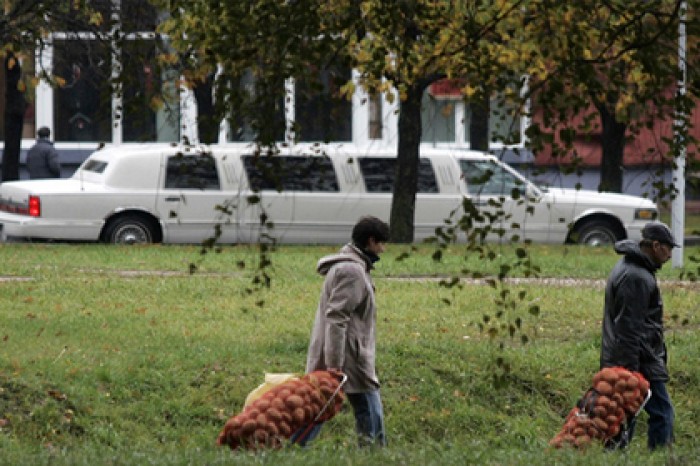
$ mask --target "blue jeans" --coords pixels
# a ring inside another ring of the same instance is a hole
[[[348,394],[347,397],[353,408],[356,422],[356,431],[358,435],[358,442],[359,446],[369,446],[373,445],[382,446],[387,446],[387,441],[384,426],[384,421],[383,408],[379,390],[364,393]]]
[[[675,416],[674,409],[669,395],[664,382],[656,381],[651,381],[650,384],[652,395],[644,408],[649,417],[648,422],[647,445],[650,450],[669,445],[673,442],[673,428]],[[625,448],[631,440],[634,433],[636,422],[636,418],[630,422],[627,431],[615,439],[618,448]]]
[[[360,393],[346,394],[348,400],[353,408],[355,418],[356,430],[358,437],[358,445],[361,447],[374,445],[381,446],[386,446],[387,442],[384,428],[383,413],[383,408],[379,391]],[[303,447],[316,438],[321,430],[322,422],[311,427],[306,426],[296,431],[292,436],[290,440],[292,443],[296,443]]]

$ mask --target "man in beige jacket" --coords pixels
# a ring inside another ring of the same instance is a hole
[[[352,242],[346,245],[337,253],[320,259],[316,270],[325,277],[308,350],[306,371],[311,372],[317,370],[339,370],[348,376],[343,388],[353,409],[356,422],[356,429],[360,446],[377,445],[386,446],[382,405],[379,390],[380,385],[375,368],[375,350],[376,308],[374,289],[370,273],[389,239],[389,226],[377,217],[366,216],[359,219],[352,231]],[[305,438],[292,438],[296,443],[303,445],[315,438],[320,429],[318,425],[311,429]]]

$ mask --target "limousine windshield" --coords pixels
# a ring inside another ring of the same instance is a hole
[[[462,159],[460,162],[460,167],[467,183],[467,190],[470,195],[512,195],[515,191],[525,195],[527,186],[532,184],[508,170],[504,166],[492,160],[466,160]]]

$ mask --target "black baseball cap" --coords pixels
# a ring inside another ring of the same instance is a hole
[[[645,225],[642,230],[642,238],[653,241],[657,241],[674,247],[681,247],[677,243],[669,227],[663,223],[659,222],[652,222]]]

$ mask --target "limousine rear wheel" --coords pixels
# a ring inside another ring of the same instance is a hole
[[[159,233],[156,222],[144,215],[132,214],[127,214],[111,219],[105,228],[103,236],[103,240],[108,243],[117,244],[147,244],[156,242],[160,242]]]

